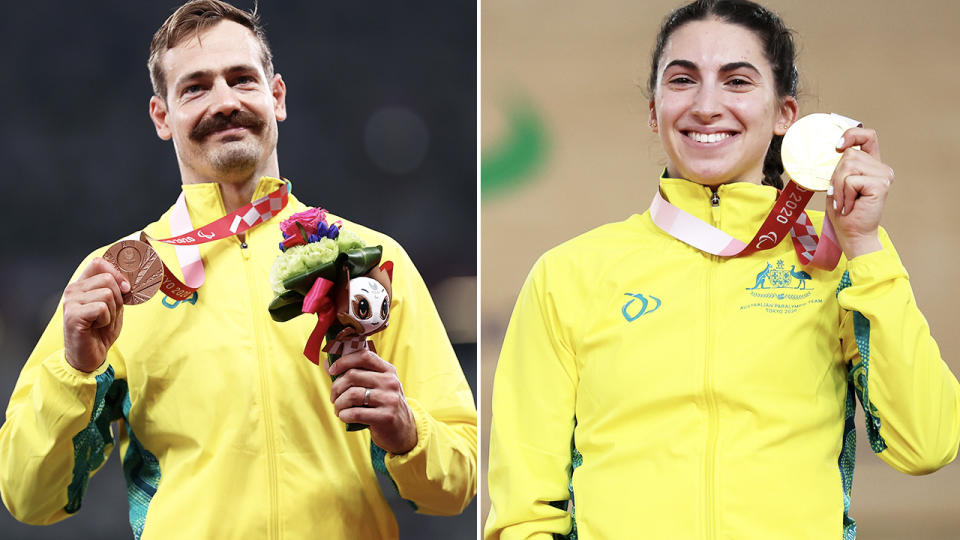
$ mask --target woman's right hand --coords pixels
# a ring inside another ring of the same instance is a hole
[[[63,299],[63,310],[65,358],[72,367],[83,372],[93,372],[102,365],[109,349],[118,337],[122,326],[123,310],[122,292],[130,292],[130,284],[113,265],[101,258],[95,258],[83,271],[77,280],[66,287]]]

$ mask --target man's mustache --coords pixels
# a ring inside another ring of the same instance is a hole
[[[198,141],[203,139],[214,132],[230,128],[241,127],[257,131],[264,127],[266,122],[251,112],[243,110],[235,110],[229,116],[218,114],[202,119],[194,128],[190,134],[190,138]]]

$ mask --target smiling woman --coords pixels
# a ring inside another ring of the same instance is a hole
[[[487,539],[559,536],[590,538],[855,538],[857,530],[851,512],[856,400],[863,406],[870,449],[893,468],[913,475],[931,472],[954,460],[960,441],[960,384],[943,362],[925,320],[916,307],[906,272],[878,220],[894,175],[881,159],[876,132],[856,126],[846,130],[835,148],[842,155],[831,179],[827,213],[805,211],[805,236],[831,222],[844,255],[835,267],[808,266],[802,238],[770,237],[740,253],[717,255],[696,248],[720,234],[744,244],[774,212],[783,185],[779,141],[799,116],[793,38],[775,13],[747,0],[698,0],[672,12],[661,27],[650,68],[649,122],[667,157],[659,186],[661,220],[653,210],[590,231],[546,252],[535,264],[520,293],[501,349],[494,386],[489,473],[491,507],[484,532]],[[782,196],[799,193],[791,183]]]
[[[676,134],[662,131],[665,122],[688,138],[700,143],[715,143],[730,138],[739,138],[739,147],[722,151],[728,165],[716,164],[720,169],[714,172],[678,171],[679,177],[713,186],[736,179],[747,180],[762,178],[764,184],[781,188],[783,168],[779,158],[780,144],[788,126],[796,120],[798,112],[797,95],[798,71],[794,64],[795,48],[790,32],[778,18],[766,10],[757,11],[720,5],[709,18],[704,18],[704,5],[694,4],[676,11],[664,24],[656,42],[647,89],[650,95],[650,120],[652,131],[660,134],[668,159],[668,172],[673,173],[671,166],[694,166],[696,160],[683,160],[677,153]],[[754,170],[729,170],[730,163],[754,167]],[[674,126],[678,115],[687,126]],[[699,58],[687,58],[684,54],[699,54]],[[717,125],[720,119],[731,126]]]
[[[757,180],[763,178],[763,162],[770,146],[770,134],[781,138],[797,115],[797,102],[793,95],[778,96],[771,62],[766,60],[761,41],[754,32],[744,27],[714,19],[690,22],[678,28],[666,44],[658,63],[657,80],[650,103],[650,121],[654,132],[659,133],[667,156],[667,175],[713,186],[736,180]]]
[[[763,169],[764,157],[771,145],[771,136],[782,137],[797,115],[798,107],[795,97],[788,94],[780,97],[771,62],[767,60],[760,38],[751,29],[714,19],[690,22],[679,27],[665,44],[660,56],[650,103],[650,120],[653,131],[660,134],[667,157],[667,172],[671,177],[684,178],[701,184],[714,186],[736,180],[755,181],[764,178]],[[793,77],[794,71],[785,66],[779,69],[788,77]]]

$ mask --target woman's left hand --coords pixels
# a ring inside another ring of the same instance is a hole
[[[842,250],[848,259],[882,249],[879,238],[878,229],[884,202],[894,178],[894,170],[881,161],[877,132],[869,129],[855,127],[847,130],[837,146],[837,151],[844,153],[831,178],[831,188],[827,193],[827,213],[833,224]],[[859,145],[860,149],[852,148]]]

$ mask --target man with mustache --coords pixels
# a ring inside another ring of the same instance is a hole
[[[199,246],[207,279],[194,297],[173,307],[161,293],[143,304],[124,308],[123,296],[132,290],[128,279],[96,251],[79,267],[54,317],[21,373],[0,432],[0,492],[10,513],[26,523],[45,524],[63,519],[78,511],[90,475],[101,466],[112,447],[111,425],[117,421],[134,537],[173,538],[397,538],[397,527],[373,471],[388,474],[402,496],[424,513],[456,514],[472,500],[476,489],[476,413],[472,397],[425,286],[403,249],[389,237],[343,219],[343,226],[384,251],[383,259],[394,261],[392,321],[374,340],[380,355],[367,351],[344,355],[327,371],[304,360],[301,350],[314,324],[306,316],[278,325],[267,314],[271,293],[268,271],[278,251],[280,221],[307,208],[290,193],[286,208],[242,234]],[[277,151],[278,123],[286,119],[286,83],[273,69],[271,54],[257,16],[216,0],[192,0],[177,10],[154,35],[148,66],[155,95],[150,99],[149,114],[159,138],[173,141],[181,176],[185,206],[193,227],[205,225],[290,184],[280,179]],[[154,239],[175,236],[173,208],[143,230]],[[172,246],[153,244],[168,265],[178,260]],[[347,433],[345,423],[367,423],[369,430]]]

